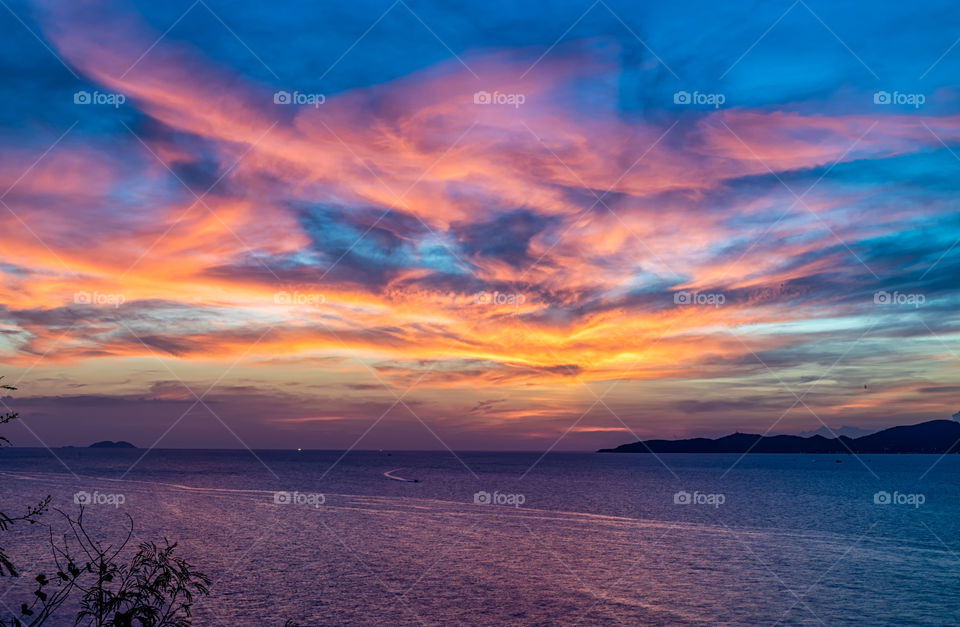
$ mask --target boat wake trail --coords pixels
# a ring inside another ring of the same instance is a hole
[[[383,473],[384,476],[390,479],[403,482],[410,482],[419,483],[419,479],[409,479],[394,475],[395,472],[402,469],[394,469]]]

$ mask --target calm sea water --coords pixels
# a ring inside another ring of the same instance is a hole
[[[367,624],[705,625],[794,624],[960,625],[960,458],[956,456],[883,456],[749,455],[738,462],[738,455],[635,455],[557,454],[510,453],[374,452],[200,451],[154,450],[140,460],[143,451],[59,450],[7,449],[0,456],[1,495],[4,511],[51,494],[54,505],[72,511],[77,491],[104,502],[88,506],[86,517],[103,535],[118,534],[128,514],[135,520],[135,538],[179,540],[180,550],[213,579],[213,594],[196,609],[198,625],[281,625],[289,618],[302,625]],[[27,574],[46,564],[45,529],[35,526],[4,535]],[[0,604],[19,604],[22,591],[8,579],[0,582]]]

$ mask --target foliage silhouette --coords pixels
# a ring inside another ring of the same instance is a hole
[[[177,544],[164,539],[162,546],[152,542],[141,542],[130,562],[124,563],[122,555],[133,537],[133,519],[128,515],[129,529],[120,544],[108,544],[94,538],[84,523],[84,508],[82,504],[76,517],[56,509],[66,522],[67,530],[58,538],[50,526],[49,540],[56,569],[56,574],[39,573],[34,579],[37,585],[30,601],[21,603],[16,616],[0,619],[1,627],[36,627],[45,623],[71,599],[76,599],[77,611],[74,624],[90,627],[186,627],[192,624],[192,607],[196,599],[209,594],[210,579],[175,554]],[[47,496],[39,504],[29,507],[24,514],[13,516],[0,512],[0,533],[18,523],[35,524],[49,507],[51,497]],[[0,546],[0,576],[19,577],[19,573],[7,553]],[[16,413],[0,414],[0,426],[18,418]],[[9,439],[0,437],[0,446],[10,446]],[[15,390],[12,386],[0,384],[0,389]]]

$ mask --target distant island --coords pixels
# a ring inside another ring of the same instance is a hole
[[[715,439],[699,438],[680,440],[652,440],[635,442],[610,449],[599,449],[599,453],[763,453],[772,454],[805,453],[842,454],[846,453],[867,454],[901,454],[916,453],[939,454],[960,452],[960,422],[945,420],[934,420],[913,425],[893,427],[865,436],[854,438],[843,436],[829,438],[818,435],[807,437],[788,435],[766,436],[754,434],[736,433]]]
[[[128,442],[124,441],[102,441],[91,444],[88,448],[110,448],[133,449],[137,448],[136,446]]]

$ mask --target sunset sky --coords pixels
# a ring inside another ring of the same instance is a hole
[[[910,3],[885,3],[866,11],[844,2],[643,3],[603,0],[559,4],[366,0],[349,2],[10,2],[0,8],[0,347],[3,381],[20,388],[2,401],[25,419],[11,434],[20,446],[84,445],[106,438],[159,447],[588,450],[649,437],[715,436],[735,431],[790,433],[844,425],[874,428],[948,417],[960,408],[960,210],[960,14],[950,2],[931,3],[920,17]]]

